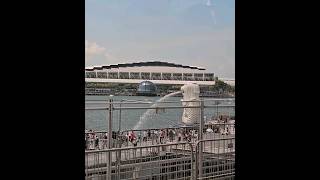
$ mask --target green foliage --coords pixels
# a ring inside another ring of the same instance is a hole
[[[111,89],[116,92],[121,92],[128,89],[137,89],[138,84],[134,84],[126,83],[128,84],[122,83],[113,83],[93,82],[87,82],[86,85],[87,88],[106,88]],[[215,77],[215,85],[202,87],[202,89],[206,91],[210,91],[221,94],[222,93],[232,93],[232,95],[235,91],[235,87],[227,84]],[[160,93],[166,93],[172,91],[179,91],[182,85],[174,85],[158,84],[157,87]]]
[[[119,83],[111,83],[95,82],[87,82],[86,85],[87,88],[102,88],[117,89],[115,90],[120,89],[118,90],[125,89],[136,89],[137,87],[137,85],[135,84],[131,84],[127,83],[129,84]]]
[[[216,77],[215,81],[215,85],[209,87],[209,90],[214,92],[223,93],[233,93],[235,92],[235,88],[233,86],[229,85],[226,83],[220,80]]]

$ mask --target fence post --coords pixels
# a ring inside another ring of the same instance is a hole
[[[198,135],[199,139],[198,140],[200,141],[199,144],[199,155],[198,153],[199,157],[198,160],[199,172],[199,176],[201,179],[202,175],[203,158],[203,147],[201,142],[202,139],[203,141],[203,135],[204,119],[204,102],[202,99],[200,102],[200,118],[199,133],[198,132],[199,136]]]
[[[107,179],[110,180],[111,180],[111,171],[112,173],[111,168],[112,164],[111,160],[112,161],[111,153],[113,153],[109,150],[112,148],[112,99],[110,99],[109,102],[109,112],[108,127],[108,131],[107,144],[107,148],[109,151],[107,153]]]
[[[194,158],[194,154],[193,147],[192,143],[188,143],[190,147],[191,153],[191,180],[194,180],[195,178],[195,174],[193,173],[195,173]]]

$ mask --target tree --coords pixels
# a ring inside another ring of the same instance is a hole
[[[218,77],[215,77],[215,85],[214,85],[210,87],[209,86],[209,90],[213,91],[214,92],[226,93],[227,92],[234,92],[234,87],[233,87],[230,85],[218,79]]]

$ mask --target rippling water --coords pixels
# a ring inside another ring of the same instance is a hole
[[[141,125],[140,129],[149,128],[157,128],[172,127],[179,124],[181,120],[182,109],[168,109],[164,112],[160,112],[155,116],[151,119],[146,121],[145,123]],[[109,114],[106,110],[86,110],[85,115],[85,125],[86,129],[101,130],[107,130],[107,121]],[[140,118],[148,109],[140,109],[138,110],[121,110],[121,130],[133,129],[134,127],[140,119]],[[154,102],[160,99],[161,97],[130,96],[112,96],[114,97],[104,96],[86,96],[86,101],[95,100],[108,100],[111,98],[115,101],[126,100],[149,100]],[[226,113],[234,116],[234,108],[219,108],[209,108],[204,111],[206,117],[210,117],[216,114],[217,110],[220,113]],[[112,116],[113,122],[113,130],[118,130],[119,126],[119,117],[120,111],[115,109]],[[177,101],[177,103],[163,104],[164,105],[172,106],[176,105],[181,106],[180,99],[181,101],[181,97],[170,97],[165,101]],[[137,105],[133,104],[126,104],[121,106],[132,107],[138,107],[136,106],[149,107],[153,104],[141,104]],[[86,107],[105,107],[108,105],[100,104],[86,104]],[[212,104],[213,106],[214,103],[210,101],[206,101],[205,104],[207,105]],[[117,107],[120,105],[114,105]]]

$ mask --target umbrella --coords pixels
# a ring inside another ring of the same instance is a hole
[[[210,128],[209,128],[205,131],[211,133],[214,131]]]

